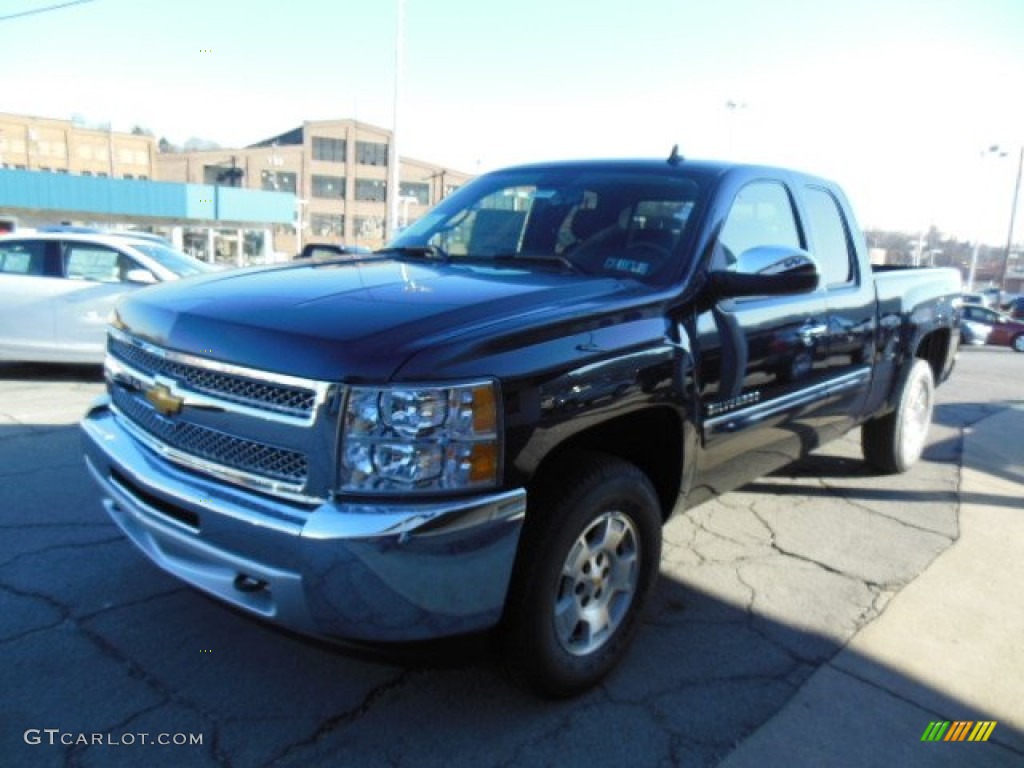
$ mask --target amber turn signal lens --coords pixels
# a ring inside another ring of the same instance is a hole
[[[473,483],[481,483],[494,482],[497,478],[497,471],[498,457],[496,444],[491,443],[473,444],[469,458],[470,467],[469,474],[469,480]]]
[[[494,434],[497,429],[496,405],[494,391],[489,385],[473,388],[473,426],[475,434]]]

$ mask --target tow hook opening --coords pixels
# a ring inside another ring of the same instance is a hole
[[[269,584],[264,580],[255,578],[243,573],[239,573],[234,580],[234,588],[239,591],[245,593],[253,593],[265,590]]]

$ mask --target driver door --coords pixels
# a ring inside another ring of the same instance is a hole
[[[828,370],[826,343],[828,320],[824,291],[818,290],[809,294],[723,299],[696,318],[701,356],[699,367],[702,396],[703,475],[712,488],[728,489],[795,459],[817,440],[816,414],[825,401]],[[710,268],[724,271],[733,267],[739,255],[756,246],[780,246],[802,249],[806,248],[789,189],[782,181],[767,180],[748,183],[735,198],[720,233]]]

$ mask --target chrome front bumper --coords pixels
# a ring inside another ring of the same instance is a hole
[[[87,466],[104,492],[103,507],[124,532],[158,566],[188,583],[247,612],[302,633],[351,640],[397,642],[421,640],[475,631],[495,625],[501,616],[525,511],[525,490],[421,503],[345,503],[333,501],[314,507],[281,500],[222,483],[175,466],[143,446],[120,426],[103,398],[93,406],[82,423]]]

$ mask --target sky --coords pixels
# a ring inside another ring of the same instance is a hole
[[[933,226],[952,236],[999,245],[1006,242],[1019,150],[1024,140],[1024,3],[1020,0],[714,0],[202,0],[0,0],[0,111],[111,124],[116,131],[139,125],[177,144],[198,136],[228,147],[245,146],[301,125],[304,120],[352,118],[388,128],[394,126],[397,20],[403,7],[397,133],[400,154],[475,173],[522,162],[579,157],[666,157],[674,143],[686,157],[785,165],[834,179],[847,190],[863,227],[917,231]],[[1022,220],[1014,240],[1024,240]]]

